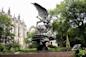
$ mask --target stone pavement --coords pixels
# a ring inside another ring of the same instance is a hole
[[[41,52],[37,53],[31,53],[19,54],[14,54],[4,55],[0,55],[0,57],[74,57],[74,56],[73,52]]]

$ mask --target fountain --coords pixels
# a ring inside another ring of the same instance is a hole
[[[36,17],[41,21],[39,21],[37,22],[36,27],[36,32],[34,36],[32,37],[34,38],[33,41],[36,41],[38,46],[37,45],[37,50],[40,51],[47,51],[48,49],[48,45],[49,41],[54,40],[55,39],[54,35],[52,31],[52,27],[51,29],[52,23],[51,24],[52,18],[53,17],[49,15],[46,9],[41,6],[37,3],[32,3],[36,8],[38,11],[39,16]],[[43,24],[40,24],[41,23]]]

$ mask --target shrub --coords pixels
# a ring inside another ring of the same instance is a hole
[[[36,52],[37,51],[36,48],[30,48],[26,49],[20,49],[20,52]]]
[[[81,49],[75,51],[75,56],[78,57],[85,57],[86,55],[86,49],[85,51],[82,47]]]
[[[62,51],[66,51],[66,47],[56,47],[52,48],[47,48],[50,50],[48,51],[57,52]]]
[[[3,44],[0,44],[0,52],[4,52],[3,51],[5,47]]]

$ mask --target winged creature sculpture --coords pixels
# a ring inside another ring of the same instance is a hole
[[[37,30],[36,35],[33,38],[36,38],[36,41],[38,43],[38,48],[40,50],[40,47],[41,47],[41,50],[43,49],[44,50],[44,49],[47,50],[48,48],[47,48],[48,46],[46,45],[47,42],[49,42],[50,38],[54,38],[52,37],[53,34],[51,29],[53,28],[51,26],[52,24],[51,24],[51,18],[53,17],[49,15],[48,12],[45,8],[38,4],[38,3],[32,3],[35,6],[38,12],[38,16],[36,17],[41,20],[37,22],[37,24],[36,24],[36,30]],[[38,25],[38,23],[40,23],[43,22],[43,25]],[[46,40],[47,38],[48,40]],[[42,46],[42,47],[41,46]]]
[[[46,9],[38,4],[39,3],[32,3],[36,8],[38,11],[39,16],[44,19],[46,19],[48,17],[48,13]]]
[[[41,22],[46,23],[44,24],[49,24],[49,23],[51,19],[51,17],[49,17],[48,11],[43,7],[37,3],[32,3],[36,8],[38,12],[38,15],[40,15],[36,17],[40,19],[41,20],[37,22],[37,24]]]

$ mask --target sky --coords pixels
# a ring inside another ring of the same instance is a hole
[[[27,26],[27,28],[29,28],[34,25],[35,26],[37,21],[39,20],[35,17],[38,16],[38,13],[36,9],[31,3],[35,3],[34,2],[38,3],[42,6],[46,8],[47,10],[55,8],[56,4],[58,4],[62,1],[64,0],[0,0],[0,12],[2,9],[2,7],[4,11],[7,12],[10,7],[11,13],[11,15],[14,16],[14,13],[16,17],[20,14],[21,17],[20,17],[22,21],[24,21]]]

